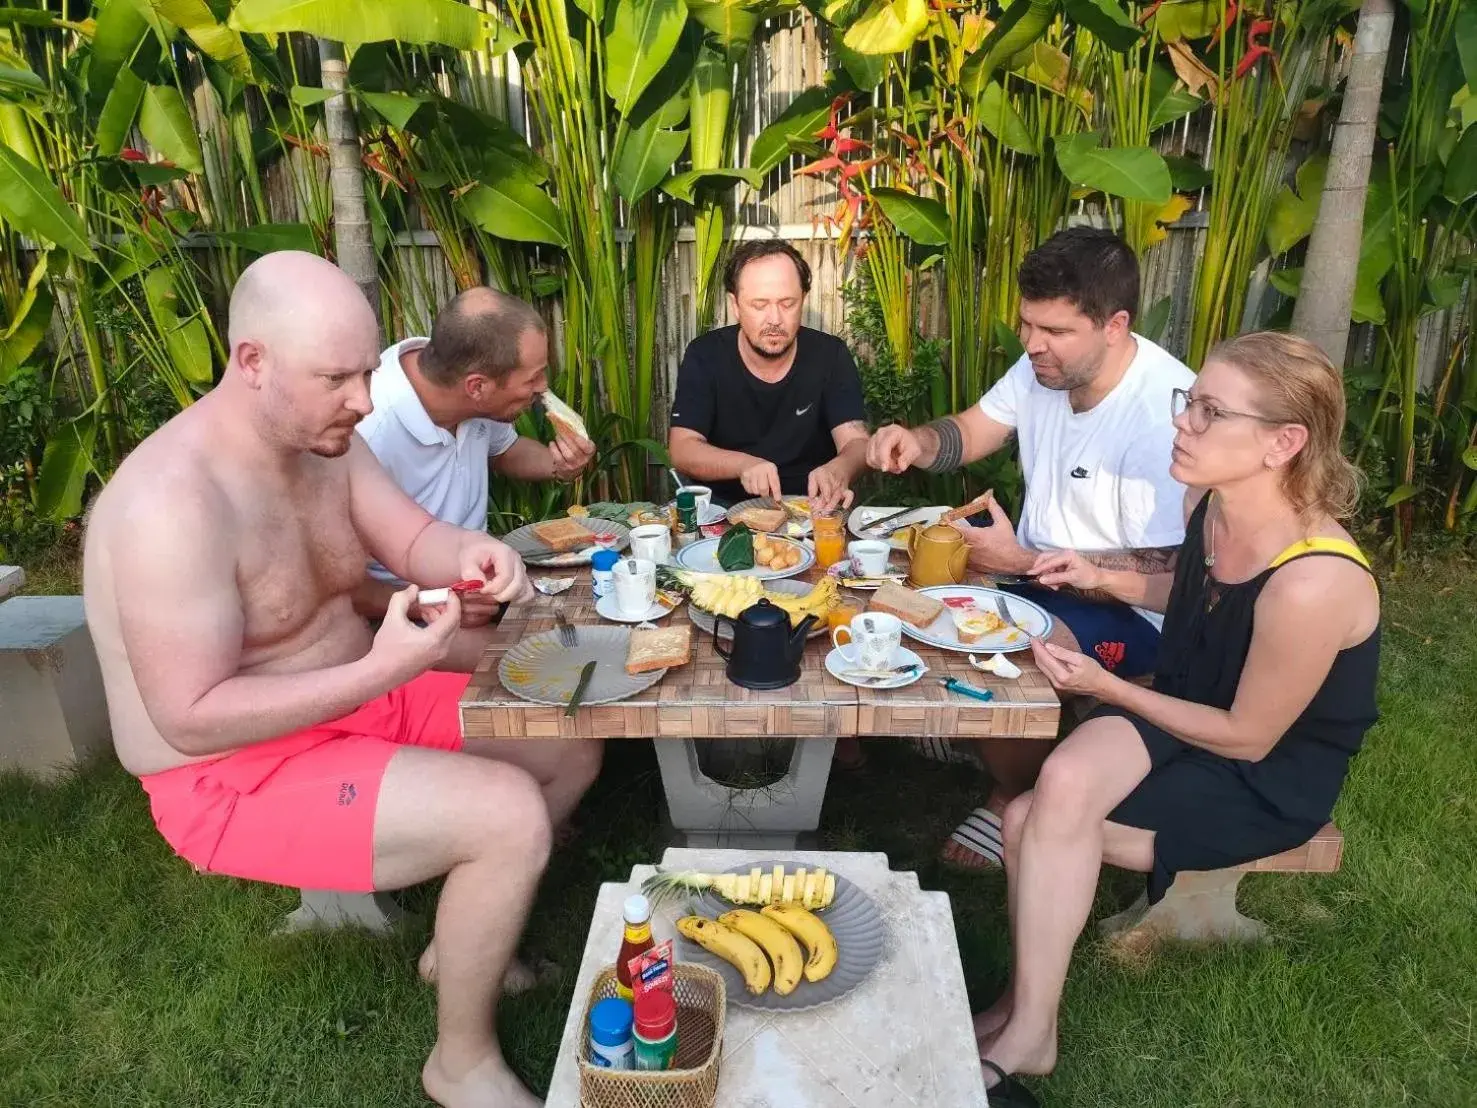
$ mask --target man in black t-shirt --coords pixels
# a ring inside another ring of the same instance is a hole
[[[848,507],[852,500],[851,482],[866,468],[867,431],[860,378],[850,351],[839,338],[799,325],[811,280],[809,265],[791,245],[779,240],[753,240],[737,246],[724,273],[730,310],[738,325],[711,330],[688,345],[679,372],[669,438],[671,461],[684,478],[710,485],[715,501],[727,505],[750,496],[808,495],[816,508]]]

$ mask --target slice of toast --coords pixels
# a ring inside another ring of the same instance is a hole
[[[944,610],[943,603],[932,597],[926,596],[895,582],[888,581],[875,591],[868,605],[868,611],[889,613],[917,628],[922,629],[933,623]]]
[[[948,511],[939,518],[938,523],[949,524],[964,519],[985,509],[993,497],[993,489],[986,491],[966,504]]]
[[[691,648],[691,625],[683,624],[660,629],[636,629],[631,632],[625,670],[632,675],[685,664],[690,660]]]
[[[532,530],[539,540],[556,552],[564,553],[582,548],[591,544],[595,541],[593,533],[574,520],[568,517],[534,524]]]
[[[745,524],[753,531],[772,533],[781,529],[789,518],[783,508],[768,509],[756,507],[747,507],[737,513],[736,522]]]
[[[551,391],[547,391],[540,395],[546,416],[555,424],[557,430],[561,429],[576,437],[589,441],[589,435],[584,421],[578,414]]]

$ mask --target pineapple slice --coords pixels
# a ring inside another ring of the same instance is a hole
[[[730,898],[733,902],[740,904],[745,904],[749,902],[749,891],[750,877],[748,873],[738,876],[735,886],[733,894]]]
[[[765,873],[760,880],[759,891],[759,901],[762,905],[772,903],[773,875],[770,873]]]
[[[798,867],[795,873],[795,882],[792,898],[787,902],[798,905],[802,903],[803,894],[807,870],[803,867]]]
[[[760,891],[761,887],[763,871],[757,866],[750,870],[749,903],[762,903]]]
[[[784,869],[782,865],[776,864],[772,876],[771,895],[767,903],[774,904],[782,903],[784,887]]]
[[[816,906],[816,886],[818,879],[823,883],[824,875],[817,871],[812,871],[807,877],[800,900],[801,906],[808,909]]]
[[[784,877],[782,892],[780,898],[779,903],[787,905],[794,903],[794,894],[795,878],[794,874],[789,874]]]
[[[825,879],[825,884],[821,907],[829,907],[835,898],[836,892],[836,882],[834,874],[828,874]]]

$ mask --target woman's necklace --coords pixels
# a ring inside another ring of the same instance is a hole
[[[1213,514],[1215,506],[1213,498],[1207,510],[1205,533],[1205,543],[1203,561],[1207,570],[1213,568],[1215,561],[1214,543],[1215,539],[1215,522],[1218,516]]]

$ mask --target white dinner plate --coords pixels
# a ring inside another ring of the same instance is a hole
[[[770,535],[770,541],[787,543],[801,551],[801,561],[794,566],[780,571],[756,565],[746,570],[725,571],[717,561],[719,538],[702,539],[675,551],[675,561],[681,568],[702,573],[719,573],[732,572],[737,575],[754,576],[764,581],[795,576],[805,572],[814,564],[815,558],[813,551],[803,543]]]
[[[659,620],[671,614],[671,610],[655,601],[646,612],[634,616],[622,610],[612,592],[598,598],[595,611],[603,618],[616,622],[634,624]]]
[[[931,624],[920,629],[904,621],[903,628],[904,634],[916,640],[947,650],[984,655],[1029,649],[1030,637],[1046,637],[1054,625],[1053,617],[1044,609],[1029,600],[1005,591],[969,585],[929,586],[916,591],[922,594],[947,603],[949,599],[970,599],[983,611],[996,613],[996,598],[1003,597],[1009,611],[1020,626],[1020,630],[1008,627],[969,644],[962,643],[957,636],[953,619],[948,608]]]
[[[848,519],[848,529],[855,538],[874,538],[866,531],[872,524],[902,510],[900,506],[864,506],[853,509]],[[930,526],[951,509],[945,506],[929,506],[916,509],[885,524],[888,528],[913,525]],[[888,539],[894,550],[907,550],[905,542],[895,536]]]
[[[923,660],[916,652],[900,646],[894,653],[889,666],[918,665],[918,669],[913,674],[904,674],[889,680],[871,681],[846,675],[855,667],[844,658],[840,649],[833,647],[825,659],[825,667],[831,675],[842,682],[862,688],[881,690],[901,688],[916,682],[928,671]]]

